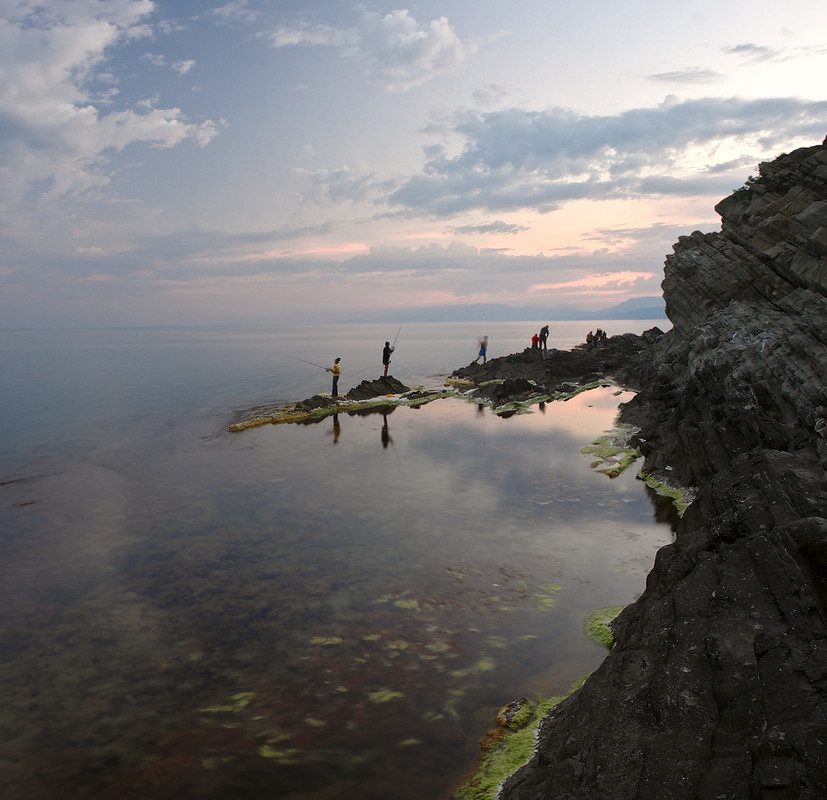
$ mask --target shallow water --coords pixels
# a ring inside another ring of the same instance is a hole
[[[49,363],[52,375],[65,373],[74,421],[46,436],[49,427],[22,431],[2,472],[0,559],[0,764],[8,798],[418,798],[446,798],[474,763],[479,738],[492,726],[496,708],[522,695],[553,695],[598,665],[605,652],[581,632],[587,609],[633,601],[659,546],[671,540],[668,508],[629,472],[613,480],[593,471],[579,449],[611,425],[618,404],[631,396],[606,387],[507,420],[460,400],[324,419],[314,424],[262,427],[231,435],[225,428],[233,410],[272,398],[308,396],[311,383],[328,380],[296,364],[278,367],[275,392],[260,367],[274,358],[273,335],[255,329],[222,339],[214,330],[176,341],[170,332],[129,345],[89,333],[88,347],[78,347],[78,386],[59,357]],[[347,370],[341,384],[351,386],[365,332],[348,329],[337,337]],[[426,369],[439,360],[431,343],[419,346],[411,372],[437,386],[442,378]]]

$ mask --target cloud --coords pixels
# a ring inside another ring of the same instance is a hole
[[[722,173],[717,166],[723,162],[734,163],[732,152],[742,155],[747,150],[771,158],[797,141],[808,142],[823,138],[823,121],[827,112],[827,102],[780,98],[745,100],[734,98],[709,98],[680,102],[671,98],[658,107],[631,109],[612,116],[587,115],[560,108],[537,111],[511,108],[492,112],[466,111],[456,113],[450,133],[464,140],[460,154],[451,156],[432,148],[421,173],[405,178],[389,196],[389,203],[405,211],[444,217],[470,211],[505,212],[528,208],[549,212],[570,201],[589,198],[600,200],[652,196],[718,196],[732,190],[733,173]]]
[[[723,52],[732,55],[738,56],[743,60],[750,64],[766,62],[773,63],[824,55],[827,51],[827,47],[823,44],[790,48],[778,48],[750,43],[744,43],[724,48]]]
[[[105,185],[111,180],[110,154],[137,143],[168,149],[188,139],[204,145],[216,134],[217,124],[208,120],[200,124],[188,123],[180,109],[141,106],[114,108],[104,113],[99,106],[111,106],[118,96],[111,87],[118,81],[106,64],[112,49],[149,34],[144,20],[154,8],[150,0],[113,0],[109,2],[49,0],[36,4],[21,1],[6,3],[6,21],[0,28],[0,210],[34,196],[82,195]],[[98,98],[92,90],[99,74],[109,89]],[[192,64],[180,61],[173,67],[183,74]]]
[[[319,203],[335,203],[344,201],[352,203],[365,202],[378,202],[386,196],[387,185],[373,173],[365,173],[349,166],[343,166],[338,168],[326,169],[322,168],[316,169],[296,168],[293,173],[303,177],[308,185],[305,195],[305,201]]]
[[[778,49],[765,46],[761,46],[750,43],[745,43],[725,48],[724,52],[731,54],[740,56],[751,62],[775,61],[786,57],[784,53]]]
[[[170,66],[175,72],[182,76],[188,72],[194,67],[196,62],[193,60],[182,60],[171,63]],[[155,66],[167,66],[168,60],[164,55],[152,53],[145,53],[140,58],[147,61]]]
[[[256,21],[259,16],[259,12],[249,7],[248,0],[231,0],[221,6],[215,8],[210,11],[211,14],[226,23],[234,23],[234,22],[247,24]]]
[[[534,292],[560,291],[565,289],[583,291],[593,291],[599,289],[610,289],[629,288],[641,282],[649,282],[654,278],[660,278],[659,274],[650,272],[628,271],[621,271],[586,275],[573,280],[535,285],[529,291]]]
[[[649,79],[657,82],[683,84],[706,84],[718,82],[723,79],[723,75],[714,71],[698,67],[694,67],[681,70],[653,74],[649,76]]]
[[[462,235],[471,234],[511,234],[515,235],[530,229],[526,226],[499,221],[476,225],[468,225],[449,228],[450,232]]]
[[[428,81],[436,76],[457,68],[476,50],[475,44],[461,40],[445,17],[419,24],[406,9],[391,11],[383,16],[360,7],[360,15],[357,25],[347,28],[337,28],[326,25],[280,26],[266,35],[269,42],[275,48],[300,45],[338,48],[342,57],[359,65],[371,78],[392,92],[405,91]]]
[[[177,72],[179,75],[183,75],[190,71],[194,66],[196,62],[193,60],[183,60],[181,61],[177,61],[172,64],[173,70]]]
[[[492,83],[473,92],[473,97],[478,106],[489,106],[494,105],[503,99],[508,93],[507,88],[500,84]]]

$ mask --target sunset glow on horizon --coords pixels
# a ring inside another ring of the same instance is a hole
[[[827,133],[825,4],[806,0],[782,11],[772,2],[693,3],[689,17],[681,6],[645,8],[627,2],[480,4],[476,0],[420,1],[404,6],[344,5],[324,0],[153,0],[0,0],[0,273],[2,326],[254,323],[350,318],[390,308],[496,303],[566,305],[587,309],[660,294],[664,258],[680,235],[719,229],[715,205],[757,172],[758,164],[798,147],[819,144]]]

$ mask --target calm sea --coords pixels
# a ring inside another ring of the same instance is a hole
[[[478,338],[489,335],[491,357],[522,350],[542,322],[236,328],[0,331],[0,722],[0,771],[7,800],[239,799],[447,798],[476,760],[477,742],[492,726],[497,707],[521,696],[556,695],[599,664],[605,652],[583,635],[583,617],[590,608],[629,603],[639,594],[657,548],[672,539],[669,510],[630,471],[614,480],[592,471],[580,448],[609,428],[627,394],[604,388],[506,420],[463,400],[325,419],[313,424],[226,431],[235,414],[329,391],[329,376],[320,366],[342,357],[342,390],[379,375],[383,341],[397,339],[390,373],[410,386],[440,387],[449,372],[474,360]],[[602,323],[552,323],[550,346],[568,349]],[[660,321],[611,322],[609,334],[666,326]]]

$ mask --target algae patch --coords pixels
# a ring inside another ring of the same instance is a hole
[[[398,406],[419,407],[437,399],[454,396],[454,392],[448,391],[421,393],[414,390],[407,393],[398,395],[382,395],[365,400],[351,400],[344,396],[334,398],[327,395],[320,396],[327,399],[324,404],[311,409],[301,408],[299,403],[272,409],[269,411],[232,424],[227,427],[230,432],[241,432],[248,429],[269,425],[275,425],[313,421],[338,413],[348,413],[357,414],[366,410],[383,407]]]
[[[589,445],[581,449],[581,454],[597,456],[597,460],[591,463],[592,468],[613,478],[618,476],[642,455],[640,451],[627,445],[632,434],[638,430],[634,427],[621,424],[595,440]]]
[[[368,693],[368,699],[373,703],[384,703],[389,702],[395,699],[400,699],[404,697],[404,695],[398,691],[387,689],[382,689]]]
[[[582,687],[589,676],[571,682],[569,695],[535,700],[533,703],[524,698],[504,706],[497,713],[498,728],[490,732],[480,743],[481,755],[476,771],[452,796],[451,800],[496,800],[504,781],[527,763],[535,753],[537,729],[543,720],[555,706]],[[614,640],[608,625],[624,609],[622,605],[595,609],[589,612],[585,621],[585,630],[589,637],[610,649],[614,646]]]
[[[658,480],[648,473],[641,472],[639,476],[651,488],[659,495],[665,497],[670,498],[673,502],[679,516],[682,517],[689,506],[695,500],[695,493],[693,489],[689,488],[683,489],[675,487],[663,481]]]
[[[452,800],[495,800],[503,782],[533,756],[537,728],[551,709],[565,698],[565,696],[537,700],[535,704],[518,701],[523,712],[524,726],[519,731],[501,727],[489,733],[481,742],[482,756],[477,769],[473,776],[453,794]]]
[[[613,606],[594,609],[588,612],[585,622],[585,630],[587,637],[611,650],[614,646],[615,642],[611,631],[609,625],[620,613],[624,607],[622,606]]]

